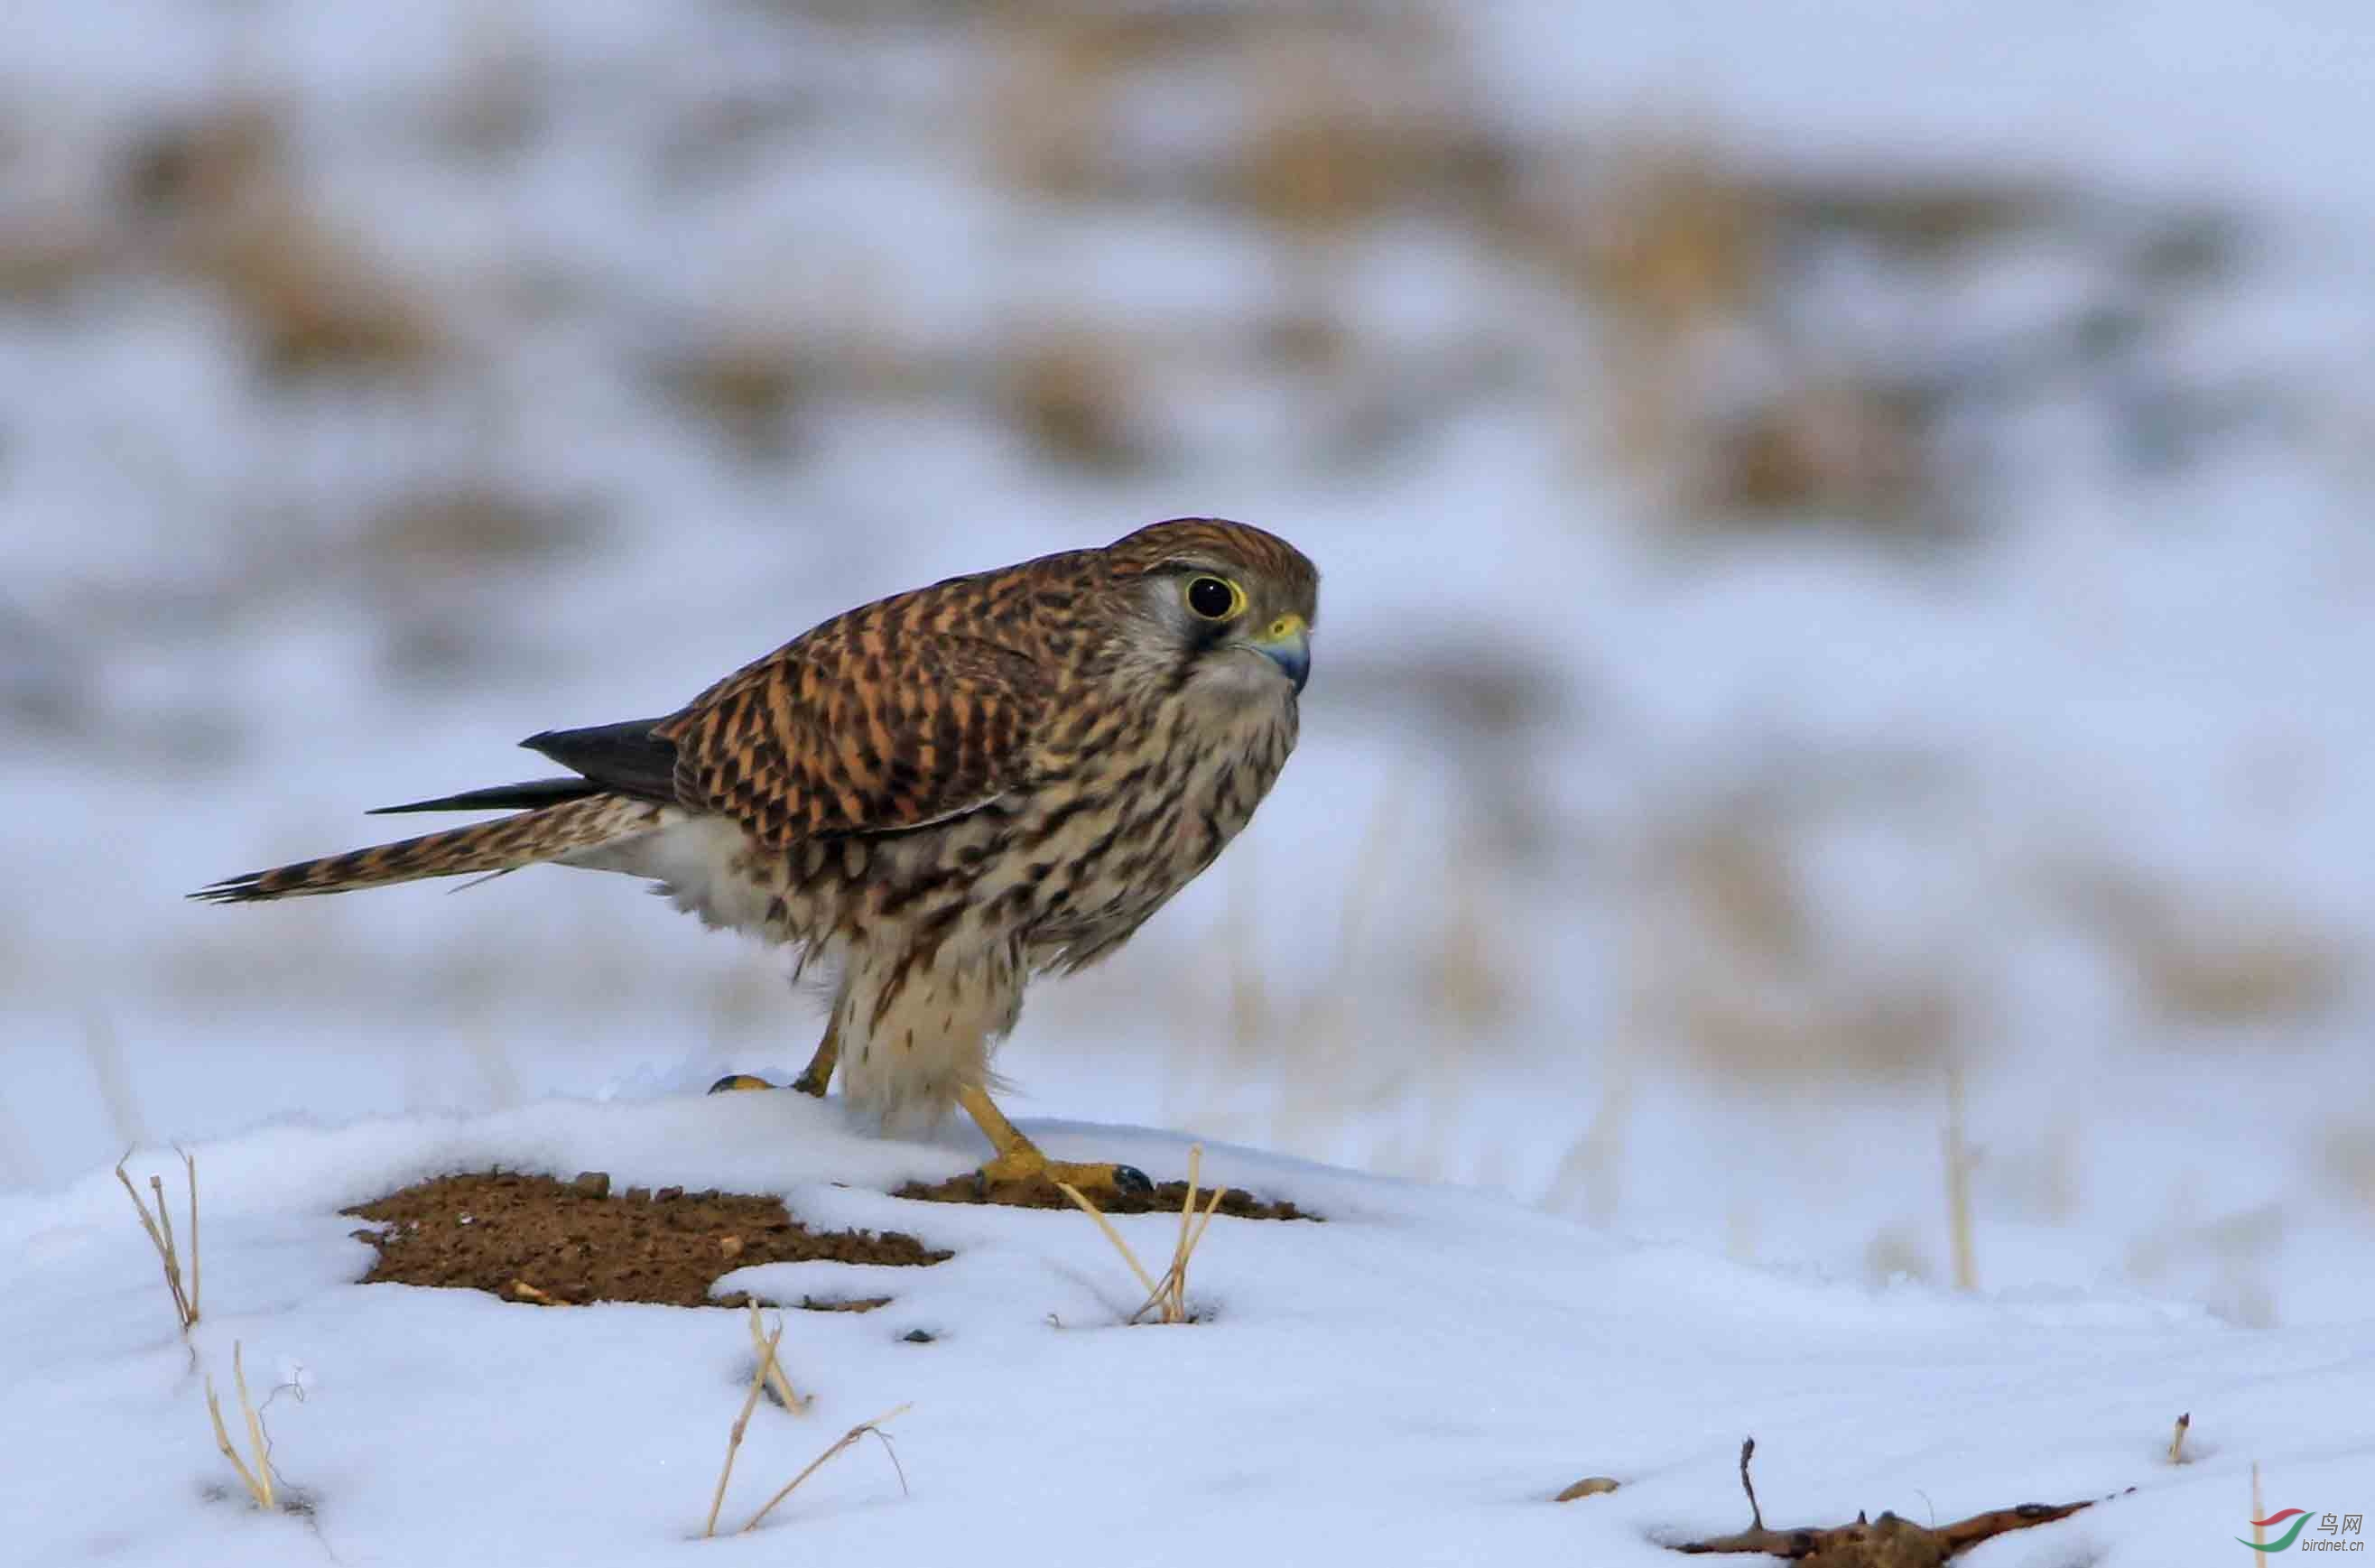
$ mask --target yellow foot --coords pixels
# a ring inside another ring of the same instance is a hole
[[[982,1165],[975,1173],[975,1183],[985,1188],[1041,1181],[1069,1185],[1093,1197],[1099,1194],[1143,1195],[1153,1192],[1153,1185],[1144,1173],[1130,1165],[1102,1162],[1051,1161],[1034,1147],[1025,1144]]]
[[[734,1073],[721,1078],[712,1084],[706,1093],[713,1094],[729,1091],[769,1090],[777,1087],[765,1079],[750,1074]]]
[[[980,1086],[968,1086],[959,1090],[958,1100],[989,1140],[997,1155],[978,1169],[975,1178],[978,1188],[1040,1182],[1069,1184],[1087,1194],[1141,1194],[1152,1192],[1152,1185],[1143,1173],[1129,1165],[1051,1161],[998,1111]]]
[[[816,1068],[816,1064],[812,1063],[809,1068],[801,1073],[788,1087],[792,1090],[821,1099],[825,1096],[833,1067],[828,1063],[821,1075]]]

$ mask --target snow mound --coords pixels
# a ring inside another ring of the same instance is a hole
[[[1319,1222],[1216,1220],[1194,1262],[1191,1326],[1125,1325],[1142,1292],[1084,1215],[901,1200],[892,1188],[960,1172],[981,1156],[971,1141],[896,1142],[859,1136],[834,1103],[782,1093],[532,1105],[495,1116],[276,1126],[195,1149],[203,1213],[202,1318],[184,1347],[154,1258],[111,1171],[0,1206],[0,1397],[10,1433],[0,1484],[11,1562],[676,1563],[767,1560],[1134,1564],[1263,1562],[1676,1563],[1664,1543],[1743,1527],[1735,1458],[1753,1432],[1759,1499],[1774,1525],[1828,1525],[1883,1509],[1937,1522],[2014,1504],[2132,1494],[1978,1550],[1988,1567],[2221,1562],[2248,1529],[2251,1464],[2262,1466],[2267,1506],[2367,1512],[2375,1491],[2375,1326],[2243,1330],[2194,1309],[2106,1292],[1971,1298],[1752,1268],[1675,1247],[1640,1245],[1471,1191],[1385,1181],[1226,1147],[1207,1149],[1204,1177],[1297,1204]],[[776,1193],[808,1224],[904,1231],[956,1256],[930,1267],[766,1264],[719,1281],[772,1299],[867,1291],[893,1298],[873,1313],[784,1312],[783,1360],[809,1409],[757,1409],[720,1522],[730,1529],[848,1426],[911,1402],[891,1429],[907,1485],[869,1444],[828,1464],[750,1538],[697,1539],[753,1358],[741,1314],[620,1303],[549,1309],[467,1291],[356,1284],[373,1256],[339,1209],[436,1173],[496,1166],[562,1175],[599,1168],[621,1185]],[[234,1340],[266,1410],[275,1466],[305,1511],[269,1516],[252,1507],[214,1444],[202,1397],[208,1373],[229,1399]],[[1162,1181],[1185,1174],[1188,1139],[1139,1129],[1042,1122],[1030,1129],[1056,1157],[1125,1159]],[[1114,1220],[1143,1257],[1167,1258],[1176,1220],[1156,1214]],[[144,1150],[126,1168],[181,1201],[178,1160]],[[1622,1489],[1562,1505],[1552,1496],[1593,1473]],[[2168,1463],[2171,1421],[2191,1411],[2188,1465]]]

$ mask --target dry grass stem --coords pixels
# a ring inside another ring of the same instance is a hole
[[[786,1409],[796,1414],[805,1414],[812,1401],[811,1397],[798,1395],[790,1385],[774,1346],[782,1333],[780,1323],[772,1339],[764,1331],[757,1301],[748,1303],[748,1323],[754,1348],[760,1354],[761,1367],[769,1385]]]
[[[195,1323],[198,1316],[201,1286],[198,1200],[194,1156],[183,1151],[189,1207],[190,1275],[188,1291],[190,1322]]]
[[[1056,1184],[1072,1202],[1093,1220],[1147,1291],[1146,1299],[1127,1321],[1135,1324],[1152,1308],[1164,1325],[1191,1322],[1185,1300],[1188,1273],[1192,1256],[1228,1191],[1225,1186],[1213,1188],[1200,1215],[1197,1209],[1201,1149],[1199,1144],[1189,1150],[1189,1172],[1174,1254],[1170,1265],[1159,1280],[1150,1274],[1118,1232],[1081,1192],[1068,1184]]]
[[[1175,1260],[1190,1247],[1190,1232],[1194,1217],[1199,1179],[1200,1146],[1194,1146],[1190,1150],[1186,1195],[1184,1198],[1177,1240],[1175,1244]]]
[[[2187,1462],[2183,1453],[2184,1441],[2190,1427],[2190,1412],[2181,1414],[2175,1421],[2173,1434],[2168,1452],[2169,1462],[2173,1465],[2181,1465]]]
[[[763,1504],[743,1527],[740,1533],[748,1533],[756,1528],[767,1515],[827,1462],[870,1433],[881,1443],[898,1475],[904,1493],[908,1490],[903,1468],[899,1464],[894,1449],[880,1428],[910,1408],[909,1404],[904,1403],[882,1415],[854,1426],[823,1451]]]
[[[2260,1465],[2255,1459],[2251,1469],[2251,1513],[2254,1549],[2263,1549],[2265,1544],[2264,1526],[2260,1522],[2267,1517],[2263,1493]]]
[[[259,1410],[252,1402],[243,1374],[243,1363],[241,1344],[234,1341],[234,1381],[255,1463],[255,1471],[262,1483],[264,1506],[269,1508],[273,1503],[274,1478],[269,1460],[269,1450]]]
[[[1970,1174],[1975,1161],[1966,1137],[1964,1080],[1959,1064],[1950,1060],[1946,1067],[1947,1120],[1944,1135],[1944,1151],[1956,1289],[1967,1292],[1977,1290]]]
[[[152,1175],[148,1182],[157,1203],[153,1213],[119,1161],[114,1173],[134,1203],[144,1231],[158,1254],[183,1336],[199,1320],[198,1212],[194,1156],[183,1154],[189,1189],[189,1232],[191,1264],[186,1289],[177,1244],[160,1177]]]
[[[730,1430],[728,1446],[714,1492],[703,1533],[704,1539],[715,1537],[715,1527],[735,1462],[751,1416],[774,1360],[783,1330],[780,1322],[773,1334],[760,1341],[760,1361],[753,1372],[744,1403]],[[756,1334],[756,1310],[753,1306],[753,1330]]]
[[[1216,1186],[1200,1216],[1195,1213],[1194,1156],[1191,1151],[1191,1174],[1188,1192],[1183,1206],[1180,1234],[1171,1266],[1150,1297],[1131,1316],[1134,1323],[1151,1307],[1160,1307],[1159,1320],[1169,1325],[1191,1321],[1185,1298],[1188,1263],[1229,1189]]]
[[[1131,1249],[1110,1222],[1077,1188],[1067,1183],[1057,1183],[1058,1187],[1079,1208],[1094,1220],[1151,1296],[1157,1293],[1158,1288],[1152,1277],[1148,1274]]]
[[[252,1469],[232,1444],[220,1411],[219,1397],[209,1375],[206,1383],[206,1400],[219,1450],[231,1462],[248,1493],[258,1507],[271,1512],[276,1506],[275,1481],[260,1414],[251,1400],[244,1379],[242,1346],[235,1340],[233,1356],[235,1385],[254,1461]]]

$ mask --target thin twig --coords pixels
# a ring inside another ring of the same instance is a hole
[[[714,1537],[715,1527],[738,1453],[774,1356],[783,1330],[780,1322],[774,1334],[762,1342],[759,1364],[754,1370],[745,1401],[730,1430],[729,1443],[703,1532],[704,1539]]]
[[[1752,1509],[1753,1528],[1761,1532],[1765,1527],[1750,1474],[1750,1464],[1755,1446],[1753,1435],[1744,1439],[1740,1452],[1739,1466],[1740,1477]]]
[[[753,1530],[774,1508],[786,1498],[820,1468],[870,1432],[881,1442],[899,1476],[904,1492],[907,1490],[905,1479],[887,1435],[880,1431],[881,1426],[912,1407],[904,1402],[889,1412],[853,1427],[822,1452],[771,1498],[742,1528],[741,1534]]]
[[[2190,1412],[2181,1414],[2175,1421],[2173,1434],[2169,1448],[2169,1462],[2173,1465],[2184,1465],[2183,1444],[2190,1427]]]

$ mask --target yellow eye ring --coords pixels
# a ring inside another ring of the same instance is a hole
[[[1208,573],[1199,573],[1188,579],[1184,590],[1184,599],[1191,613],[1207,621],[1226,621],[1242,613],[1247,604],[1247,595],[1241,587],[1230,580]]]

